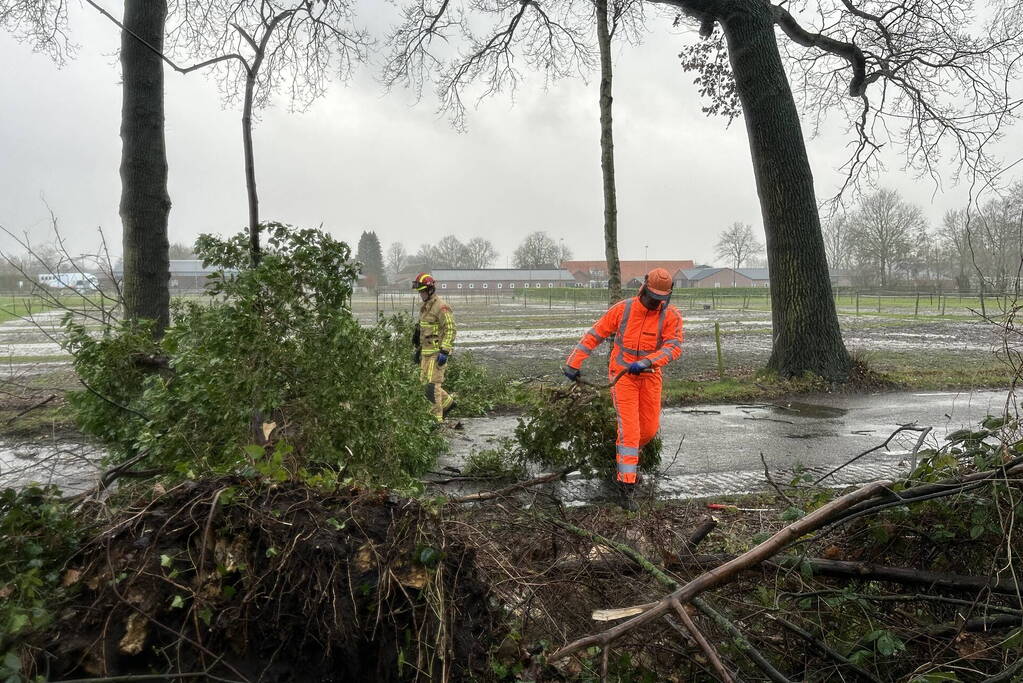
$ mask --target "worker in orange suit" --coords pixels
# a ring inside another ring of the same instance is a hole
[[[609,379],[613,381],[621,372],[627,372],[612,386],[611,395],[617,414],[618,425],[616,446],[617,480],[628,500],[636,484],[640,449],[655,436],[658,430],[661,407],[662,377],[661,368],[682,355],[683,319],[678,309],[670,304],[673,281],[665,268],[655,268],[648,273],[637,296],[616,303],[586,332],[569,356],[563,369],[565,376],[574,381],[580,377],[582,364],[595,348],[607,339],[614,338],[608,367]]]

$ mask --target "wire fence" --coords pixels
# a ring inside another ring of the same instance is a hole
[[[960,318],[980,315],[998,315],[1010,309],[1016,300],[1016,295],[1010,292],[954,291],[906,291],[856,290],[842,288],[833,293],[836,308],[840,314],[861,316],[934,317]],[[447,301],[466,310],[512,313],[516,308],[528,313],[602,310],[607,307],[608,290],[592,288],[536,288],[513,291],[490,291],[450,290],[440,293]],[[770,312],[772,293],[766,288],[693,288],[674,291],[671,302],[682,310],[693,311],[737,310]],[[367,292],[357,293],[353,299],[353,306],[357,312],[389,315],[402,312],[416,313],[421,302],[417,293],[406,290],[382,290],[377,293]],[[625,290],[625,296],[635,296],[637,290]]]

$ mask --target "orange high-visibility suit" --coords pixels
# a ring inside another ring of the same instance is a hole
[[[566,365],[578,371],[584,360],[605,340],[614,337],[608,371],[611,380],[635,361],[648,360],[652,370],[638,374],[626,374],[611,388],[611,395],[618,417],[616,449],[617,481],[629,484],[636,484],[640,448],[655,436],[659,428],[662,382],[661,367],[681,356],[683,337],[683,319],[681,313],[667,302],[659,303],[657,309],[649,310],[640,301],[637,296],[615,304],[586,332],[568,358]]]

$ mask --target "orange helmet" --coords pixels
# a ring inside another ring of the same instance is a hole
[[[429,274],[424,272],[417,275],[412,284],[412,288],[418,291],[422,291],[426,289],[435,287],[436,283],[435,279]]]
[[[672,278],[666,269],[658,267],[653,269],[646,275],[644,283],[646,291],[651,297],[657,300],[664,301],[670,297],[673,286]]]

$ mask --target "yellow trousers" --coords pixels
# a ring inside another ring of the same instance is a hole
[[[444,391],[442,387],[446,366],[437,365],[437,353],[427,354],[423,353],[420,360],[420,380],[424,387],[424,394],[431,405],[431,413],[438,422],[442,421],[444,410],[450,407],[454,401],[451,395]]]

